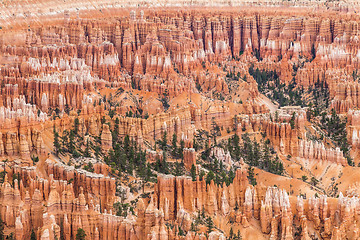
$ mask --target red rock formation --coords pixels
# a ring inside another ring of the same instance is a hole
[[[335,109],[337,112],[341,113],[345,113],[349,111],[349,109],[353,109],[358,107],[359,105],[359,99],[358,95],[359,89],[359,84],[356,82],[347,82],[345,83],[339,83],[336,89],[336,94],[334,99],[332,102],[331,107]]]
[[[223,148],[215,147],[211,149],[210,156],[214,156],[217,160],[223,162],[223,164],[227,165],[228,166],[232,166],[234,163],[231,158],[231,156],[229,152],[227,150],[226,154]]]
[[[178,213],[179,209],[183,209],[188,212],[200,210],[203,208],[210,214],[220,211],[227,211],[228,207],[221,209],[223,207],[229,205],[230,208],[235,207],[236,203],[241,207],[244,202],[245,190],[247,183],[246,176],[246,172],[238,170],[233,184],[228,187],[218,187],[213,182],[207,187],[205,181],[197,181],[193,182],[190,178],[184,177],[162,176],[158,177],[158,183],[155,189],[155,202],[158,203],[157,207],[163,209],[165,218],[167,220],[175,219]],[[220,198],[224,194],[225,198]]]
[[[192,167],[192,165],[196,166],[196,154],[195,149],[191,148],[184,148],[183,152],[184,164],[185,167],[189,172]]]
[[[327,161],[332,162],[343,165],[347,165],[347,162],[340,148],[333,149],[325,148],[324,144],[322,143],[312,141],[308,141],[300,140],[299,147],[299,151],[298,156],[301,158],[307,159],[311,161]]]
[[[88,172],[80,170],[76,171],[72,168],[64,165],[59,165],[48,162],[46,166],[46,170],[49,175],[52,174],[54,179],[58,180],[69,181],[73,178],[73,183],[75,195],[78,195],[83,190],[87,198],[92,200],[97,204],[101,204],[101,208],[111,209],[114,201],[115,185],[115,179],[107,177],[101,174],[92,174]]]
[[[102,133],[101,134],[101,138],[102,150],[107,151],[112,148],[112,136],[110,130],[109,125],[104,124],[103,127]]]
[[[249,133],[252,139],[268,139],[287,170],[292,167],[297,176],[290,176],[286,170],[283,176],[276,177],[257,168],[255,177],[267,176],[272,181],[283,178],[298,186],[309,188],[306,183],[297,183],[304,172],[317,177],[318,173],[297,164],[304,162],[316,165],[320,162],[336,163],[321,173],[327,194],[334,194],[328,184],[334,188],[356,174],[346,162],[342,152],[337,148],[325,147],[325,143],[305,140],[308,132],[317,132],[316,119],[305,121],[305,110],[297,107],[286,107],[276,111],[276,105],[259,92],[257,80],[249,74],[249,67],[274,71],[278,74],[281,83],[288,84],[293,81],[299,87],[312,88],[320,83],[329,90],[331,105],[339,113],[349,113],[347,129],[352,147],[350,154],[357,158],[360,132],[357,109],[360,103],[357,70],[360,66],[360,47],[358,35],[358,16],[352,12],[358,6],[357,2],[317,2],[315,10],[310,12],[313,1],[251,1],[209,2],[207,6],[216,5],[217,9],[203,6],[203,1],[193,1],[191,9],[170,8],[172,2],[158,2],[167,6],[166,10],[150,9],[138,12],[123,10],[140,2],[122,3],[121,7],[113,1],[89,2],[68,2],[42,1],[20,2],[16,0],[0,3],[0,36],[0,158],[10,160],[2,166],[6,172],[0,188],[0,215],[5,224],[5,233],[14,232],[16,239],[29,239],[33,228],[38,239],[59,239],[61,233],[67,240],[74,239],[78,228],[84,229],[88,239],[188,239],[225,239],[229,230],[229,221],[239,222],[242,233],[247,234],[259,230],[271,239],[293,239],[300,226],[299,238],[307,240],[312,233],[324,239],[359,239],[358,211],[359,199],[355,196],[332,198],[319,194],[309,198],[296,197],[275,187],[249,186],[243,161],[233,163],[230,154],[221,147],[234,132],[238,134]],[[207,184],[205,179],[193,181],[186,176],[161,175],[150,165],[163,157],[163,151],[152,150],[153,144],[166,133],[184,142],[184,164],[188,175],[192,165],[196,165],[198,173],[206,167],[196,163],[194,135],[208,137],[214,128],[219,129],[219,147],[210,142],[210,154],[223,163],[228,170],[238,167],[233,183],[218,185],[211,181]],[[121,172],[113,163],[106,165],[113,142],[127,135],[146,153],[147,170],[158,176],[157,183],[147,182],[136,173]],[[65,130],[73,129],[78,119],[77,134],[78,141],[91,142],[94,152],[101,146],[97,159],[74,158],[66,152],[52,152],[53,132],[57,131],[62,137]],[[193,223],[203,209],[205,216],[211,216],[218,229],[205,236],[203,226],[195,233]],[[114,216],[113,204],[118,201],[135,205],[135,215],[129,210],[127,217]],[[238,12],[224,6],[236,6],[255,4],[277,6],[271,9],[242,6]],[[127,183],[129,191],[124,200],[121,191]],[[93,163],[93,173],[86,171],[84,165]],[[135,117],[123,116],[131,109],[136,111]],[[78,163],[77,168],[64,165],[67,161]],[[39,163],[30,161],[30,156],[39,156]],[[310,190],[320,192],[320,188],[312,185]],[[119,135],[114,138],[115,126]]]

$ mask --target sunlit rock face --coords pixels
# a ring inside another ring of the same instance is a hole
[[[27,2],[15,0],[0,3],[0,215],[5,235],[20,240],[30,239],[34,235],[41,240],[76,239],[82,229],[86,235],[85,239],[152,240],[181,240],[270,239],[359,239],[360,176],[358,172],[360,140],[360,76],[359,1],[272,0],[154,1],[33,1]]]

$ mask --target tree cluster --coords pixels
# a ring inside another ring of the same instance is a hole
[[[238,160],[242,158],[245,162],[251,166],[257,167],[266,171],[276,174],[280,175],[284,173],[284,168],[283,163],[279,160],[278,156],[273,153],[275,153],[271,147],[269,141],[266,141],[262,146],[255,140],[251,140],[248,134],[242,135],[242,144],[239,137],[236,133],[233,137],[228,139],[227,147],[233,159]]]
[[[350,156],[350,146],[347,140],[347,132],[346,130],[347,118],[346,118],[342,120],[336,112],[334,108],[333,110],[332,108],[330,117],[326,115],[325,111],[322,113],[322,117],[320,121],[322,129],[326,131],[329,138],[332,139],[344,154],[347,159],[349,165],[353,166],[353,162]]]
[[[150,181],[153,176],[152,172],[150,168],[149,164],[146,163],[146,152],[142,150],[140,146],[138,146],[136,141],[130,139],[130,138],[127,134],[123,140],[117,139],[114,145],[113,144],[113,149],[109,150],[108,155],[104,157],[105,162],[111,166],[112,168],[118,170],[120,174],[124,172],[134,176],[135,171],[136,175],[142,178],[146,181]]]
[[[314,86],[315,87],[310,87],[308,90],[308,94],[310,94],[311,98],[309,98],[307,105],[309,108],[307,112],[307,118],[309,122],[313,117],[315,117],[320,116],[322,112],[328,109],[330,100],[329,101],[329,97],[330,97],[327,83],[323,81],[321,83],[319,79],[318,79]]]
[[[86,157],[91,157],[91,151],[94,151],[95,156],[99,156],[101,150],[100,146],[101,142],[100,137],[96,136],[92,136],[95,142],[89,140],[85,142],[83,137],[79,135],[79,119],[75,117],[73,129],[63,131],[61,137],[54,126],[53,132],[54,136],[54,140],[53,142],[55,154],[59,156],[59,154],[71,154],[75,158],[83,156]]]
[[[294,78],[291,83],[287,85],[283,83],[281,83],[278,75],[275,71],[261,70],[257,69],[255,71],[252,64],[249,69],[249,74],[253,76],[257,83],[259,91],[264,94],[271,99],[279,103],[280,106],[296,105],[301,106],[306,106],[306,100],[304,97],[304,89],[301,87],[297,87],[296,83]]]
[[[165,111],[167,111],[168,110],[170,106],[169,102],[170,100],[169,95],[167,90],[167,88],[163,94],[162,94],[161,98],[158,99],[162,104]]]
[[[113,208],[116,214],[116,216],[121,216],[126,218],[128,214],[129,210],[130,211],[134,214],[135,214],[134,211],[133,205],[132,207],[129,203],[125,203],[117,202],[113,204]]]
[[[211,181],[212,179],[216,185],[221,185],[224,183],[228,186],[232,183],[234,178],[235,178],[235,173],[233,169],[227,170],[226,169],[222,162],[218,160],[215,156],[210,156],[205,163],[201,165],[203,167],[208,170],[209,170],[206,177],[206,183],[210,185]]]

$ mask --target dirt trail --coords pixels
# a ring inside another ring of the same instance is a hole
[[[263,95],[262,94],[258,100],[260,104],[261,103],[262,103],[266,105],[270,110],[270,112],[274,112],[278,109],[278,105],[277,105],[273,103],[272,102],[270,99]]]

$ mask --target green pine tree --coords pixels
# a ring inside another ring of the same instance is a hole
[[[213,171],[210,170],[207,175],[206,180],[206,184],[210,184],[212,179],[213,181],[215,179],[215,175]]]
[[[204,176],[205,176],[205,174],[204,170],[201,170],[199,176],[199,180],[202,181]]]
[[[76,240],[85,240],[86,235],[87,236],[85,232],[82,228],[78,228],[76,236]]]
[[[175,165],[174,175],[176,176],[180,176],[184,174],[183,164],[182,163],[176,162]]]
[[[33,229],[32,229],[30,237],[30,240],[36,240],[36,238],[37,240],[36,235]]]
[[[1,218],[0,216],[0,240],[4,240],[5,239],[4,230],[4,223]]]
[[[162,141],[161,144],[162,146],[162,148],[164,151],[167,145],[167,132],[165,131],[163,135]]]
[[[234,235],[233,230],[233,228],[231,227],[229,235],[229,239],[232,239]]]
[[[178,152],[177,145],[177,136],[174,132],[172,139],[172,155],[176,157]]]
[[[77,118],[75,118],[74,123],[74,133],[77,134],[78,134],[79,126],[79,119]]]
[[[294,111],[292,115],[292,116],[289,123],[290,123],[291,129],[294,129],[295,127],[295,122],[296,116]]]
[[[196,168],[194,164],[193,164],[190,171],[192,179],[192,181],[196,181]]]
[[[180,147],[178,149],[178,157],[182,159],[183,159],[183,151],[185,147],[185,143],[184,140],[181,140],[180,143]]]
[[[55,125],[53,131],[54,135],[54,139],[53,143],[56,155],[58,155],[61,151],[61,146],[59,140],[59,135],[55,128]]]
[[[161,162],[161,166],[160,171],[165,174],[168,174],[169,172],[169,167],[167,161],[167,155],[166,151],[163,151],[163,158]]]
[[[91,157],[90,148],[89,140],[87,140],[86,147],[84,151],[84,156],[87,157]]]
[[[254,168],[250,166],[248,168],[248,179],[250,184],[254,186],[258,184],[257,183],[254,172]]]
[[[209,234],[213,231],[214,227],[214,224],[212,218],[209,216],[206,220],[207,234]]]

